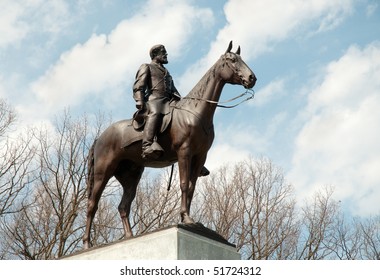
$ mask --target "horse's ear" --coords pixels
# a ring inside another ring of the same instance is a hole
[[[240,55],[241,50],[240,46],[239,46],[236,52],[236,54]]]
[[[229,53],[231,51],[232,47],[232,40],[231,40],[227,49],[225,53]]]

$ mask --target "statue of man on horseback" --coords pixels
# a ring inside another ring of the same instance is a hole
[[[232,52],[232,40],[227,49],[187,95],[181,99],[169,73],[164,66],[167,62],[167,54],[164,46],[160,45],[154,46],[151,50],[152,63],[141,66],[137,73],[134,87],[134,96],[137,108],[141,111],[147,111],[146,126],[143,133],[133,125],[136,118],[115,122],[102,132],[94,142],[89,151],[87,185],[88,196],[86,228],[83,237],[84,248],[89,248],[91,244],[91,229],[101,196],[109,181],[113,176],[119,181],[123,189],[123,194],[118,208],[124,229],[125,239],[134,235],[129,219],[132,203],[135,198],[138,184],[146,167],[160,168],[169,166],[177,162],[179,174],[179,187],[181,191],[181,199],[179,212],[182,223],[189,225],[196,224],[190,213],[191,205],[198,177],[202,175],[208,152],[215,137],[213,121],[214,115],[223,89],[226,84],[240,85],[249,90],[255,85],[257,79],[254,73],[243,60],[240,55],[240,46],[236,52]],[[172,100],[174,104],[166,118],[161,118],[165,108]],[[159,129],[159,122],[164,122],[163,129]]]
[[[133,96],[136,102],[136,106],[139,111],[147,112],[146,122],[143,135],[142,148],[142,157],[149,159],[158,159],[164,152],[161,146],[155,141],[155,137],[159,128],[162,117],[164,113],[164,106],[169,102],[173,100],[180,100],[181,97],[174,85],[172,78],[169,72],[163,65],[168,63],[166,48],[162,44],[153,46],[150,50],[150,56],[152,60],[150,64],[143,64],[137,72],[135,82],[133,86]]]

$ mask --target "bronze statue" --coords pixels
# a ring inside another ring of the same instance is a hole
[[[103,132],[91,147],[88,159],[88,178],[87,182],[88,196],[87,220],[85,233],[83,237],[84,248],[90,248],[90,235],[93,219],[97,210],[99,199],[109,179],[114,175],[123,187],[123,195],[118,208],[123,223],[125,238],[131,237],[132,233],[129,218],[131,204],[135,197],[137,186],[145,167],[154,167],[158,168],[165,167],[177,162],[179,167],[180,187],[182,193],[180,211],[181,221],[185,224],[193,224],[194,220],[190,217],[190,208],[197,180],[199,176],[214,138],[213,117],[223,88],[226,83],[243,85],[247,89],[252,88],[256,82],[256,77],[252,71],[240,57],[240,46],[236,53],[231,52],[233,42],[230,42],[227,50],[207,72],[187,96],[178,101],[170,102],[163,102],[169,104],[160,112],[165,114],[160,127],[155,131],[156,141],[164,151],[158,159],[145,158],[141,155],[143,138],[148,136],[134,128],[133,120],[124,120],[114,123]],[[172,87],[171,93],[176,92]],[[140,104],[140,110],[144,104]],[[137,100],[142,96],[137,96]]]
[[[144,129],[142,143],[142,158],[155,160],[160,158],[164,152],[163,148],[159,144],[156,140],[156,135],[161,125],[162,118],[169,111],[168,104],[181,100],[181,96],[175,86],[172,78],[169,72],[163,65],[168,63],[166,48],[163,45],[159,44],[152,47],[149,53],[152,60],[151,64],[145,64],[141,65],[136,75],[135,82],[133,88],[133,96],[136,102],[136,107],[138,110],[134,115],[135,122],[139,116],[141,124],[136,129]],[[208,176],[209,170],[203,166],[199,176]]]
[[[143,64],[139,69],[136,75],[136,79],[133,88],[133,96],[136,102],[136,106],[138,110],[147,111],[147,114],[142,143],[142,158],[157,159],[165,152],[155,139],[164,111],[165,104],[173,100],[180,100],[181,97],[174,85],[172,78],[168,71],[163,65],[168,63],[166,48],[162,45],[154,45],[150,51],[150,56],[153,61],[149,64]]]

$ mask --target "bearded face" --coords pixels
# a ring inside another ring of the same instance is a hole
[[[167,56],[168,56],[167,52],[165,48],[166,47],[162,47],[157,53],[157,54],[154,59],[157,63],[162,64],[167,64],[168,62]]]

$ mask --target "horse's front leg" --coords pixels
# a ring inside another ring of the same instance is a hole
[[[200,156],[193,158],[192,162],[192,166],[190,166],[190,171],[189,186],[188,191],[187,206],[187,210],[190,214],[190,209],[195,189],[196,184],[202,169],[206,160],[206,156],[198,157]]]
[[[190,217],[189,209],[188,205],[189,205],[189,195],[190,173],[190,166],[191,158],[189,155],[189,153],[182,149],[178,153],[178,161],[180,181],[181,195],[181,207],[180,209],[181,221],[186,224],[193,224],[194,220]]]

